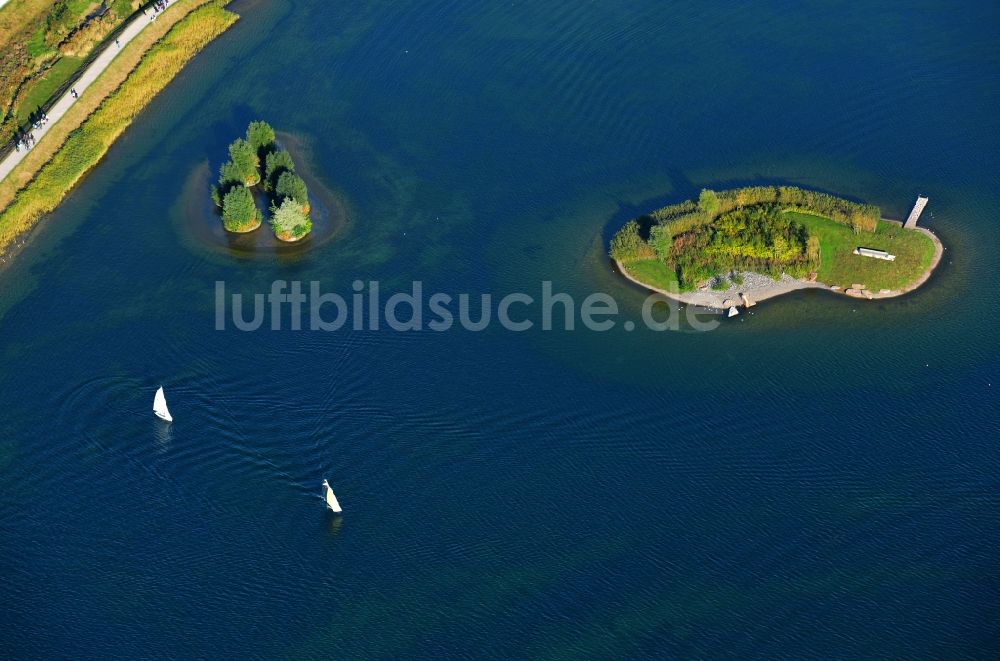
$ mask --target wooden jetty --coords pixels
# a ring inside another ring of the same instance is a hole
[[[904,228],[915,228],[918,220],[921,214],[928,202],[928,197],[924,196],[918,196],[915,204],[904,224]]]

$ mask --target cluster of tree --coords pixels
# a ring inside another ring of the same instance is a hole
[[[777,275],[783,272],[799,277],[819,267],[819,240],[809,236],[805,226],[783,218],[781,211],[791,210],[823,216],[851,227],[856,232],[874,232],[881,215],[878,206],[856,203],[823,193],[783,186],[779,187],[751,187],[722,191],[702,190],[697,201],[689,200],[656,210],[643,218],[650,227],[648,239],[642,236],[640,223],[634,220],[629,222],[613,237],[609,251],[612,258],[627,263],[657,258],[674,268],[682,287],[689,288],[701,281],[724,272],[747,270]]]
[[[874,232],[881,215],[878,206],[853,202],[824,193],[786,186],[776,187],[765,187],[761,186],[736,189],[718,192],[706,189],[702,191],[697,202],[689,201],[665,207],[651,213],[650,217],[654,222],[662,224],[667,223],[674,225],[677,233],[710,222],[715,218],[730,211],[760,205],[775,205],[783,209],[799,211],[824,216],[851,227],[856,232]]]
[[[263,121],[254,121],[248,127],[245,138],[239,138],[228,146],[229,160],[221,166],[218,186],[213,188],[212,194],[216,204],[222,207],[223,224],[227,230],[237,232],[249,231],[259,225],[260,217],[251,189],[259,184],[270,197],[271,225],[279,239],[288,240],[301,238],[311,230],[310,208],[306,184],[295,172],[295,164],[289,152],[277,148],[275,133],[272,127]]]
[[[630,220],[612,239],[610,247],[610,254],[612,258],[626,264],[651,259],[657,256],[655,252],[648,242],[642,238],[639,223],[635,220]]]
[[[827,217],[839,223],[850,226],[856,232],[874,232],[881,217],[880,208],[874,205],[856,203],[824,193],[786,186],[779,187],[754,187],[737,189],[718,193],[719,207],[718,214],[732,209],[764,204],[773,204],[787,210],[795,210]]]
[[[756,205],[751,207],[731,210],[716,217],[710,222],[692,227],[678,233],[672,232],[670,224],[660,224],[651,228],[648,244],[658,257],[674,269],[682,289],[691,289],[700,282],[722,273],[749,271],[778,276],[783,272],[799,278],[819,268],[819,240],[810,236],[805,226],[787,218],[776,205]]]

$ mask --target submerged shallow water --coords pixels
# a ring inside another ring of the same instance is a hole
[[[990,277],[1000,266],[996,246],[1000,79],[993,3],[909,10],[870,1],[844,8],[833,3],[635,3],[257,2],[233,3],[243,18],[167,88],[0,277],[0,578],[0,655],[385,657],[468,656],[991,656],[999,635],[998,321]],[[902,298],[865,304],[811,291],[768,302],[711,332],[481,331],[215,331],[215,282],[235,293],[266,293],[275,279],[315,281],[348,297],[356,278],[398,292],[419,278],[427,291],[539,295],[542,279],[577,297],[604,290],[635,320],[645,295],[615,275],[603,253],[608,238],[626,219],[709,186],[787,181],[880,204],[888,217],[904,217],[917,192],[931,196],[924,220],[948,246],[941,268],[921,291]],[[258,116],[308,142],[319,180],[345,202],[345,231],[307,251],[250,260],[192,237],[190,177]],[[176,422],[167,428],[149,414],[151,395],[163,383]],[[331,518],[319,500],[321,479],[329,478],[346,513]]]

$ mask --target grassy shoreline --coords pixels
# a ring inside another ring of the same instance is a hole
[[[17,193],[29,183],[41,169],[55,154],[73,131],[80,127],[97,109],[109,95],[119,88],[140,63],[145,55],[155,44],[163,39],[173,26],[195,9],[215,0],[174,0],[165,12],[161,12],[158,18],[144,27],[141,32],[126,44],[108,66],[69,109],[51,126],[40,140],[0,182],[0,211],[10,204]]]
[[[224,9],[227,0],[216,0],[192,11],[181,19],[143,55],[138,64],[118,87],[106,97],[78,128],[69,133],[64,142],[28,183],[15,194],[12,201],[0,214],[0,251],[4,251],[21,235],[29,230],[46,214],[54,210],[70,191],[101,159],[115,141],[154,97],[175,77],[189,60],[236,21],[237,15]]]

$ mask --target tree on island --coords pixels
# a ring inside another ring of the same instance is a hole
[[[784,272],[795,277],[802,277],[819,267],[818,243],[813,241],[804,225],[787,218],[776,205],[766,204],[734,209],[695,227],[682,226],[680,232],[670,223],[656,225],[651,229],[649,243],[659,259],[673,269],[682,288],[690,288],[721,273],[737,271],[751,271],[776,276]]]
[[[261,179],[259,170],[260,162],[257,151],[251,143],[241,137],[228,146],[230,161],[223,166],[226,176],[237,180],[245,186],[253,186],[259,183]]]
[[[264,185],[267,190],[273,190],[277,183],[278,178],[285,172],[294,172],[295,166],[291,156],[286,150],[277,150],[267,154],[265,161],[265,168]]]
[[[249,124],[246,134],[246,140],[254,150],[259,159],[265,159],[267,154],[274,150],[276,137],[274,129],[267,123],[263,121],[254,121]]]
[[[224,198],[230,190],[237,186],[243,186],[247,185],[246,178],[246,172],[237,165],[231,161],[228,161],[220,167],[220,174],[217,186],[212,187],[212,198],[216,205],[222,207]]]
[[[850,228],[855,234],[874,234],[882,214],[877,206],[853,202],[824,193],[793,187],[756,186],[723,191],[702,190],[697,201],[689,200],[653,211],[645,219],[652,222],[647,239],[640,235],[638,222],[630,221],[611,239],[610,256],[625,265],[643,261],[658,261],[682,291],[690,290],[720,274],[747,271],[777,276],[783,273],[796,277],[806,277],[820,269],[821,237],[811,235],[808,227],[794,218],[795,213],[821,217]]]
[[[213,187],[211,194],[216,204],[222,207],[223,222],[226,229],[235,232],[250,231],[259,225],[260,217],[250,188],[262,183],[271,198],[272,226],[278,239],[285,241],[298,240],[311,231],[310,206],[306,184],[295,172],[294,160],[287,151],[277,149],[275,130],[264,121],[254,121],[248,125],[245,138],[239,138],[228,146],[229,160],[220,167],[219,186]]]
[[[223,194],[229,190],[232,186],[239,185],[246,185],[245,178],[245,173],[235,164],[231,161],[228,161],[220,167],[219,185],[224,189]]]
[[[278,238],[287,241],[300,239],[310,232],[312,227],[311,220],[298,203],[293,198],[287,198],[278,206],[272,205],[271,210],[272,216],[270,222],[272,228]]]
[[[698,205],[703,212],[710,215],[714,215],[719,209],[720,204],[719,199],[716,193],[709,189],[702,189],[699,196]]]
[[[252,193],[248,188],[242,185],[236,185],[227,192],[223,199],[223,223],[226,230],[233,232],[245,232],[256,228],[260,223],[259,214]]]
[[[280,175],[277,181],[274,192],[277,202],[282,204],[288,200],[293,200],[302,208],[303,212],[308,213],[310,209],[306,184],[300,177],[292,172],[285,172]]]
[[[640,224],[635,220],[631,220],[611,239],[610,254],[613,259],[626,263],[655,258],[656,254],[652,247],[640,237]]]

